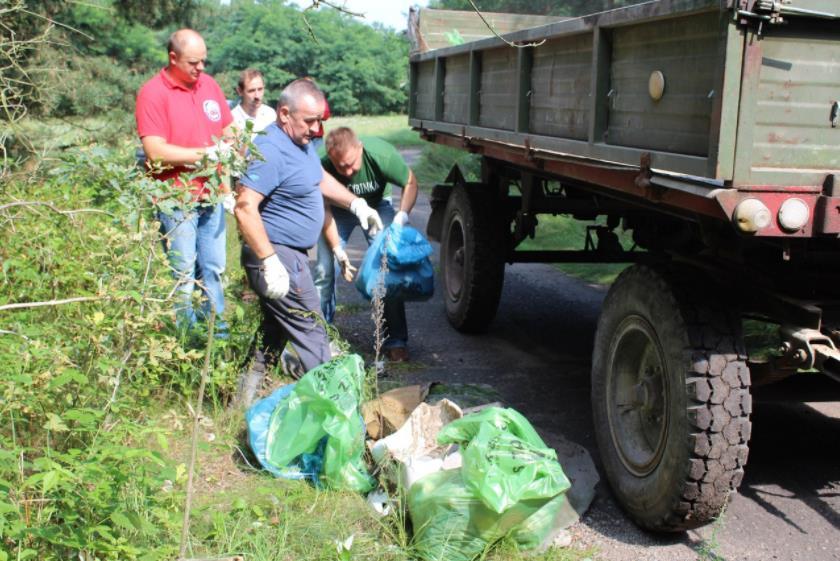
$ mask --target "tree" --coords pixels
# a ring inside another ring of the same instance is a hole
[[[264,2],[233,2],[205,33],[211,62],[209,70],[229,93],[241,69],[253,67],[263,72],[269,97],[276,96],[285,84],[297,77],[310,76],[326,91],[332,111],[338,114],[379,114],[404,110],[408,46],[404,38],[389,30],[371,27],[333,9],[323,9],[306,12],[306,23],[300,11],[279,1],[268,0]]]

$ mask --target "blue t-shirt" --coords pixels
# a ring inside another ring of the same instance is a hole
[[[294,143],[286,133],[275,124],[271,124],[265,130],[266,134],[256,137],[255,144],[265,160],[251,162],[245,175],[239,180],[241,184],[265,196],[260,206],[260,214],[269,239],[273,243],[300,249],[308,249],[315,245],[322,229],[324,220],[324,204],[320,188],[323,172],[316,149],[310,144],[300,146]]]

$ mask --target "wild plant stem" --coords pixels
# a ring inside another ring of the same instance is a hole
[[[199,427],[205,388],[211,361],[216,313],[214,305],[208,323],[208,330],[205,360],[201,373],[201,377],[197,399],[194,419],[189,462],[187,473],[188,477],[187,482],[185,505],[182,531],[179,552],[179,559],[184,559],[188,543],[191,507],[193,490],[194,469],[196,461]]]

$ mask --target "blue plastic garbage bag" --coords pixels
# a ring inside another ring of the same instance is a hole
[[[323,468],[323,461],[326,438],[321,441],[313,453],[305,453],[300,455],[289,465],[279,469],[268,461],[266,456],[268,427],[272,415],[278,404],[289,396],[295,387],[295,383],[280,387],[268,396],[254,403],[246,412],[246,419],[248,430],[249,443],[254,454],[262,467],[277,477],[296,480],[307,479],[318,485]]]
[[[372,299],[374,291],[380,282],[380,272],[384,250],[388,270],[384,279],[385,297],[399,297],[406,301],[424,301],[430,299],[434,292],[434,270],[429,257],[433,251],[431,245],[422,234],[411,226],[402,226],[392,223],[375,237],[366,253],[356,279],[356,286],[360,293],[368,299]]]

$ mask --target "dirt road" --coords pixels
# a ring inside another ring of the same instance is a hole
[[[840,384],[817,378],[813,384],[789,385],[755,393],[752,439],[745,480],[721,521],[684,534],[662,536],[642,532],[629,521],[615,503],[605,480],[598,485],[596,499],[581,522],[572,527],[573,547],[596,547],[596,559],[623,561],[652,560],[674,561],[702,559],[734,561],[795,560],[811,561],[840,560]],[[516,265],[507,267],[504,292],[496,320],[484,336],[466,336],[455,331],[446,322],[439,290],[432,302],[408,305],[411,364],[396,371],[407,381],[447,381],[491,384],[508,404],[522,412],[543,434],[558,434],[585,447],[598,465],[589,398],[589,370],[593,335],[605,289],[569,278],[548,265]],[[340,289],[337,323],[342,334],[369,360],[371,353],[372,328],[368,306],[352,286],[344,284]],[[411,221],[423,231],[429,210],[427,200],[422,196]],[[364,248],[360,234],[351,241],[351,258],[360,261]]]

